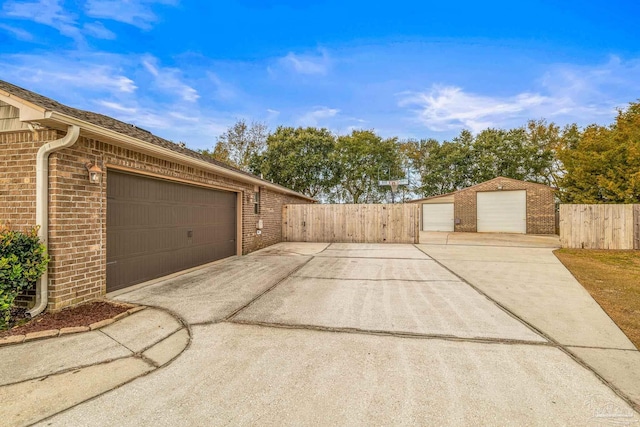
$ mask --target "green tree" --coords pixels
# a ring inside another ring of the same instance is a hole
[[[484,130],[475,136],[465,129],[453,140],[440,143],[434,140],[425,140],[414,145],[411,156],[414,167],[420,172],[421,182],[416,192],[425,197],[451,192],[501,176],[521,180],[555,185],[562,172],[562,163],[557,160],[555,153],[563,137],[558,126],[541,121],[530,121],[526,126],[507,130],[491,128]]]
[[[421,184],[416,192],[423,197],[427,197],[451,192],[472,185],[472,160],[471,153],[473,141],[473,136],[468,130],[463,130],[459,135],[451,141],[446,141],[442,143],[432,139],[421,142],[418,154],[420,158],[413,162],[420,174]]]
[[[264,123],[254,122],[248,125],[244,119],[240,119],[219,136],[213,151],[206,150],[202,150],[201,153],[209,156],[214,159],[246,171],[250,171],[250,163],[253,156],[262,152],[265,148],[268,135],[268,128]]]
[[[333,154],[335,147],[335,138],[327,129],[310,127],[304,128],[278,127],[276,131],[267,137],[265,151],[261,154],[255,154],[250,162],[250,168],[252,172],[274,182],[292,189],[313,198],[318,197],[329,191],[335,185],[337,177],[335,165],[333,161]]]
[[[397,138],[383,139],[371,130],[354,130],[351,134],[338,137],[334,159],[339,176],[339,191],[347,202],[356,203],[377,202],[382,200],[388,191],[378,187],[378,179],[389,179],[402,178],[404,173],[400,148]]]
[[[562,202],[575,203],[640,203],[640,103],[631,103],[626,110],[619,110],[615,123],[607,127],[595,125],[588,126],[580,135],[568,135],[557,155],[567,171],[560,181],[561,191],[560,195]]]
[[[560,147],[564,142],[570,141],[578,130],[577,124],[566,125],[562,130],[558,125],[541,120],[536,121],[532,120],[527,123],[526,128],[527,139],[530,149],[529,156],[531,157],[529,161],[535,165],[531,168],[536,172],[526,179],[548,185],[557,188],[559,185],[559,180],[564,173],[564,167],[562,163],[558,158],[557,153]]]

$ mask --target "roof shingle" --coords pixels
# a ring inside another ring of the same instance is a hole
[[[248,176],[252,178],[267,182],[260,178],[252,174],[219,161],[173,142],[157,136],[148,131],[105,115],[88,111],[77,109],[60,103],[54,100],[2,80],[0,80],[0,89],[16,97],[41,107],[47,110],[54,111],[121,134],[183,154]],[[279,187],[291,191],[285,187],[277,185]],[[270,183],[272,186],[277,184]]]

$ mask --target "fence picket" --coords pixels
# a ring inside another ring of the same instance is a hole
[[[419,232],[419,205],[411,204],[346,204],[324,205],[302,204],[304,205],[286,205],[283,209],[283,237],[283,241],[328,242],[379,243],[417,243]]]
[[[640,249],[640,204],[633,205],[629,204],[561,204],[560,209],[560,239],[562,247],[571,248],[600,249]]]

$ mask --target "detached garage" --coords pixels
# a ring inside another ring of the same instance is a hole
[[[451,193],[413,201],[422,205],[422,231],[489,232],[531,234],[555,234],[555,207],[554,190],[550,187],[541,184],[526,182],[508,178],[499,177],[480,184]]]
[[[441,198],[436,198],[430,201],[426,199],[422,205],[422,231],[454,231],[454,200],[453,196],[446,196]]]

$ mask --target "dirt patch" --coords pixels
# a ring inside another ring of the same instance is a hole
[[[122,305],[104,301],[96,301],[69,308],[53,313],[46,313],[28,321],[28,322],[4,331],[0,331],[0,338],[15,335],[19,335],[53,329],[59,329],[67,327],[88,326],[93,323],[114,317],[119,314],[128,310],[131,306]]]
[[[640,348],[640,251],[589,250],[575,249],[561,249],[554,252],[558,258],[571,272],[634,344],[638,348]]]

